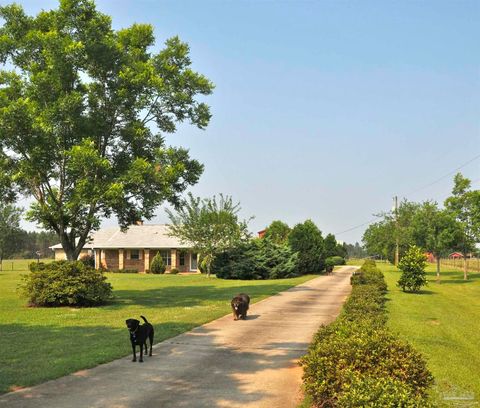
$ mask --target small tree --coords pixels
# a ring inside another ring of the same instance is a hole
[[[270,239],[273,243],[278,244],[284,244],[288,242],[288,237],[291,231],[290,227],[285,223],[281,221],[277,220],[271,223],[267,228],[265,234],[265,238]]]
[[[162,274],[165,272],[166,268],[161,255],[158,251],[157,253],[153,258],[150,267],[150,272],[154,274]]]
[[[427,284],[425,269],[426,263],[426,257],[422,250],[418,247],[413,245],[409,248],[401,259],[398,266],[402,273],[402,274],[397,284],[405,292],[418,292],[422,286]]]
[[[171,235],[177,237],[185,244],[192,245],[200,257],[200,261],[205,267],[208,277],[210,276],[212,263],[216,254],[233,247],[246,240],[249,236],[247,225],[248,221],[240,221],[238,215],[240,208],[239,203],[234,204],[231,197],[220,195],[220,199],[213,198],[201,199],[189,194],[187,199],[174,214],[171,210],[166,210],[171,222]]]

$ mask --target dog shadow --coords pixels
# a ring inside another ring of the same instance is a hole
[[[259,318],[261,316],[259,315],[247,315],[246,320],[254,320]]]

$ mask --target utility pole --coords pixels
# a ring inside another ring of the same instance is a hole
[[[399,234],[398,213],[398,199],[396,195],[394,198],[394,204],[395,224],[395,245],[396,243],[395,254],[394,265],[398,267],[399,259]]]

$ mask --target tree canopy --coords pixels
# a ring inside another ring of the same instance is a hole
[[[91,231],[99,228],[101,218],[115,215],[123,228],[143,218],[152,218],[156,206],[166,201],[178,206],[181,192],[197,182],[204,168],[199,162],[190,158],[187,149],[166,146],[163,134],[176,132],[177,123],[187,121],[201,129],[207,126],[211,117],[208,106],[196,97],[212,93],[213,85],[205,76],[192,71],[188,45],[176,37],[166,40],[164,48],[155,53],[152,49],[155,41],[152,25],[136,24],[124,29],[113,30],[110,17],[98,11],[92,0],[61,0],[58,9],[41,12],[33,17],[26,15],[21,6],[15,4],[0,7],[0,17],[5,21],[0,30],[0,62],[5,64],[0,72],[0,189],[12,200],[16,194],[34,197],[35,201],[28,213],[29,219],[58,234],[69,260],[77,258]]]

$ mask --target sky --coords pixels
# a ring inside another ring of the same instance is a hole
[[[259,231],[278,218],[291,226],[311,218],[324,234],[334,233],[339,240],[353,243],[360,240],[368,222],[377,214],[392,209],[392,196],[417,201],[432,199],[442,203],[451,191],[453,175],[458,170],[473,181],[474,189],[480,187],[480,1],[219,1],[97,0],[98,9],[112,17],[114,28],[124,28],[136,22],[153,24],[157,41],[154,51],[160,50],[167,38],[177,35],[190,46],[193,69],[207,76],[216,86],[213,95],[204,99],[211,106],[212,118],[206,131],[182,124],[176,134],[166,136],[168,144],[186,147],[192,156],[205,165],[205,170],[198,184],[189,190],[196,196],[209,197],[222,192],[241,204],[242,218],[255,217],[249,224],[251,232]],[[17,0],[29,14],[56,7],[56,1]],[[160,207],[151,223],[168,222],[164,209]],[[116,220],[105,220],[104,225],[114,225]]]

